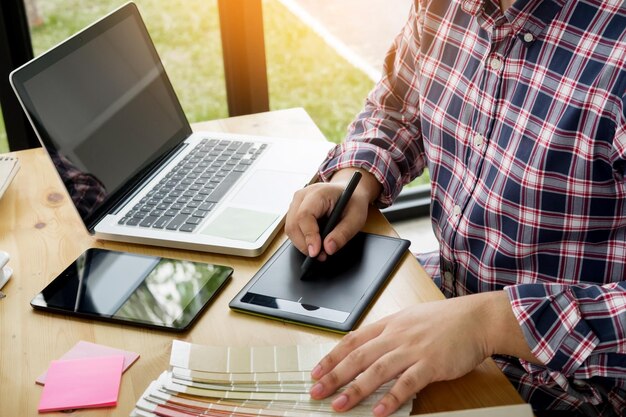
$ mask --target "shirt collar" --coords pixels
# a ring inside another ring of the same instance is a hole
[[[482,9],[484,0],[461,0],[462,5],[462,9],[467,13],[473,16],[477,16],[478,14]]]
[[[490,26],[503,17],[507,19],[512,26],[513,30],[516,34],[520,32],[531,33],[536,38],[554,18],[568,0],[517,0],[503,15],[498,5],[497,0],[461,0],[462,4],[462,9],[467,13],[478,18],[481,26]]]
[[[515,33],[522,31],[525,33],[530,33],[536,38],[552,21],[555,17],[562,9],[566,2],[571,0],[542,0],[538,1],[530,0],[518,0],[506,13],[507,17],[511,22]]]

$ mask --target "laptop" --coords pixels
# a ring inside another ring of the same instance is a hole
[[[134,3],[128,3],[10,74],[10,82],[40,141],[48,153],[88,231],[100,239],[153,245],[243,256],[256,256],[262,253],[282,226],[293,194],[314,179],[317,169],[333,145],[329,142],[192,131],[138,11]]]

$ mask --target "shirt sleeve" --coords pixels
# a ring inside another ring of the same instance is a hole
[[[510,300],[513,311],[521,327],[533,354],[547,367],[553,378],[559,374],[567,378],[587,379],[597,376],[612,378],[623,378],[626,370],[626,363],[624,359],[626,351],[626,282],[623,277],[618,277],[615,281],[604,285],[584,284],[573,285],[552,283],[517,284],[505,288]],[[620,115],[613,140],[616,158],[621,158],[626,152],[626,105]],[[534,367],[527,363],[522,363],[529,372],[541,372],[540,367]],[[561,377],[562,385],[568,383]]]
[[[364,108],[350,126],[346,140],[334,149],[320,169],[320,178],[327,182],[337,170],[352,167],[359,167],[373,174],[383,186],[383,190],[377,202],[378,207],[385,207],[391,204],[404,185],[422,173],[426,164],[419,120],[420,115],[419,106],[418,78],[419,52],[418,15],[413,6],[408,22],[396,38],[385,59],[383,75],[381,79],[367,97]]]
[[[533,354],[551,370],[556,371],[566,376],[586,379],[596,376],[622,378],[624,370],[623,355],[626,351],[626,281],[601,285],[574,285],[552,284],[521,284],[505,287],[515,314]]]

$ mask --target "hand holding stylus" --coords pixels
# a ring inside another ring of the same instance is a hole
[[[355,171],[350,181],[342,193],[320,234],[322,242],[323,242],[325,238],[337,225],[353,193],[361,179],[362,175],[359,171]],[[305,280],[311,268],[315,261],[315,257],[307,256],[302,265],[300,278]]]
[[[377,199],[383,187],[372,173],[354,168],[345,168],[334,173],[330,182],[319,182],[308,186],[296,192],[288,210],[285,223],[285,231],[294,246],[301,252],[320,261],[324,261],[327,255],[332,255],[339,250],[362,229],[366,222],[370,204]],[[329,216],[335,207],[340,195],[344,190],[356,171],[360,171],[362,177],[345,208],[339,216],[338,224],[322,239],[323,227],[318,220]]]

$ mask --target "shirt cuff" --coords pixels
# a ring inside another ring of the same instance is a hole
[[[583,364],[592,353],[600,341],[582,317],[578,301],[569,286],[557,284],[518,284],[504,288],[510,300],[513,312],[519,323],[533,354],[548,368],[570,377]]]
[[[382,184],[383,189],[379,197],[375,202],[378,208],[384,208],[392,204],[394,200],[402,189],[401,174],[390,154],[379,147],[366,143],[353,141],[349,141],[338,145],[329,153],[329,156],[319,169],[319,176],[322,181],[328,182],[334,173],[339,170],[347,168],[360,168],[372,174]]]

